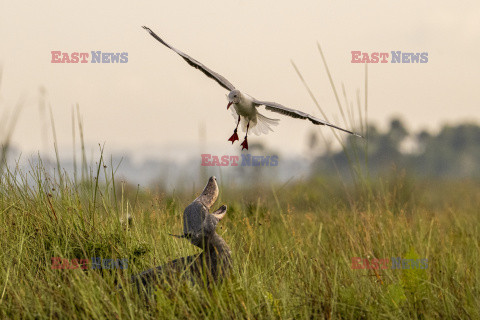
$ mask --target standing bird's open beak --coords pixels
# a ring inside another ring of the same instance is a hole
[[[227,106],[227,110],[228,110],[230,106],[231,106],[233,102],[229,102]]]

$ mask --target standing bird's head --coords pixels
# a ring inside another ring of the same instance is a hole
[[[200,202],[208,209],[212,208],[211,207],[216,201],[219,194],[219,190],[216,178],[217,177],[214,176],[210,177],[202,193],[202,194],[195,200]]]
[[[234,89],[229,93],[228,98],[229,102],[227,106],[227,111],[232,104],[236,104],[240,102],[242,95],[240,91],[236,89]]]
[[[183,218],[184,235],[180,236],[188,239],[193,244],[203,249],[206,243],[213,238],[218,236],[215,231],[218,223],[226,214],[227,210],[227,206],[223,205],[214,212],[210,213],[210,208],[215,202],[219,194],[219,189],[215,177],[211,176],[201,195],[196,198],[190,205],[185,208]]]

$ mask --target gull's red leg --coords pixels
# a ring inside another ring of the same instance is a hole
[[[242,150],[246,149],[247,151],[248,149],[248,143],[247,138],[249,126],[249,122],[248,121],[247,128],[245,138],[241,145],[242,146]]]
[[[236,127],[233,134],[233,135],[227,140],[232,142],[232,145],[235,141],[239,140],[238,133],[237,135],[237,130],[240,120],[240,116],[239,114],[238,119],[237,125]]]

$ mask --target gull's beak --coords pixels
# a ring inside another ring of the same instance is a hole
[[[227,106],[227,110],[228,110],[230,106],[231,106],[233,102],[230,101]]]

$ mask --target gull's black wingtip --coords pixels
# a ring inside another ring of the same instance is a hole
[[[360,138],[365,139],[365,137],[359,134],[352,131],[346,131],[353,135]]]
[[[142,26],[143,30],[144,29],[152,35],[154,34],[152,30],[148,27],[146,26]]]
[[[359,134],[355,133],[352,134],[363,139],[365,139],[365,137]]]

